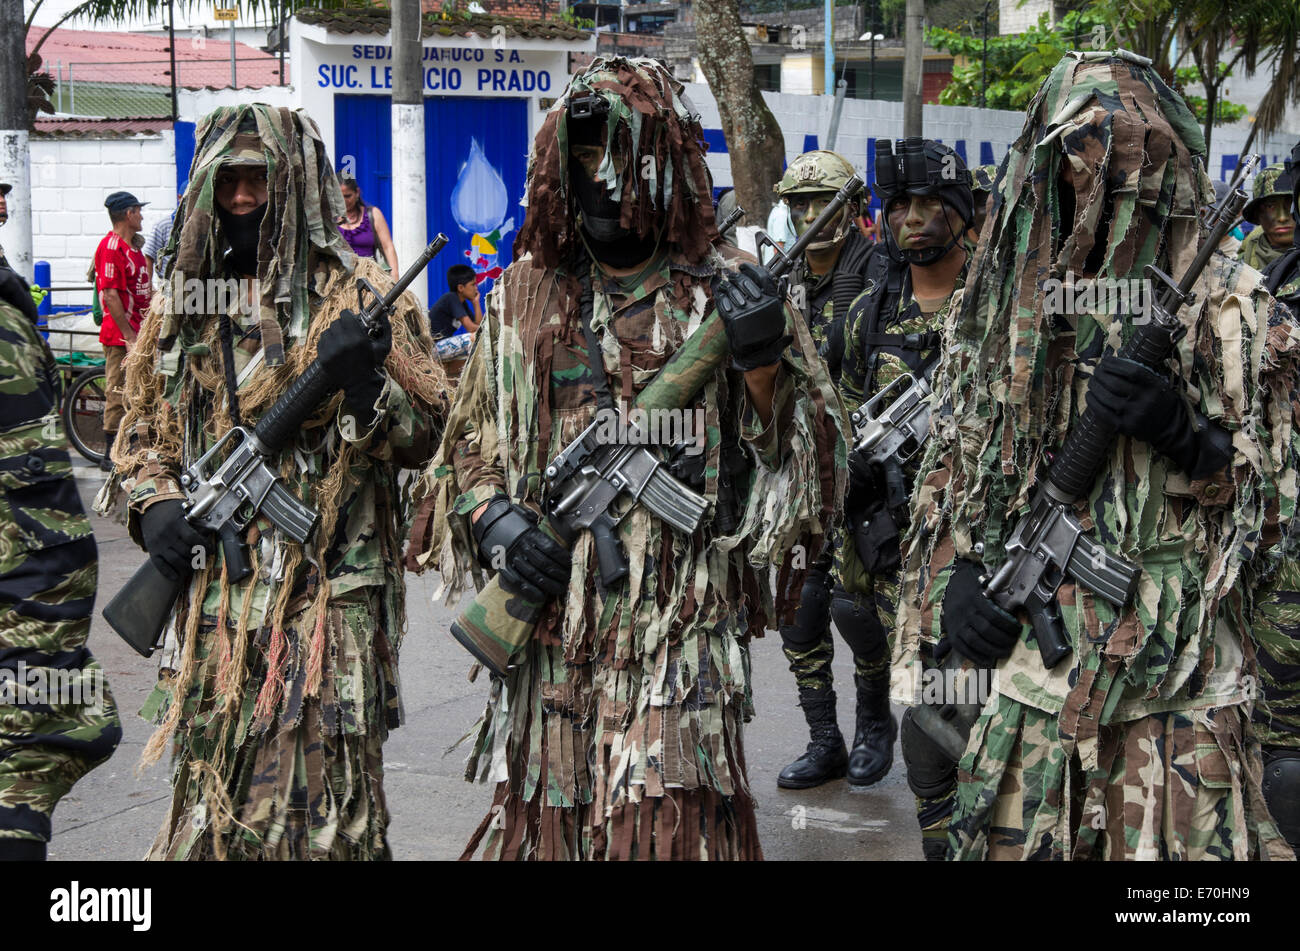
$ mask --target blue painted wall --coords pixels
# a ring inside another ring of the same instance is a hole
[[[502,269],[510,263],[513,243],[523,219],[523,209],[518,203],[525,193],[528,148],[528,100],[516,98],[425,97],[427,227],[430,238],[440,231],[452,239],[427,272],[430,302],[447,290],[446,270],[454,264],[475,263],[470,254],[472,236],[458,225],[451,206],[452,193],[471,151],[471,140],[476,138],[488,163],[499,173],[505,185],[508,203],[504,218],[514,218],[513,228],[501,236],[494,263]],[[337,170],[355,176],[365,201],[380,208],[390,223],[401,213],[401,203],[394,204],[392,191],[391,100],[385,96],[339,95],[334,97],[336,130],[333,156]],[[478,285],[484,293],[492,286],[489,277]]]

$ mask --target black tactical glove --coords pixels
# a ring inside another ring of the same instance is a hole
[[[502,586],[507,590],[539,604],[563,595],[567,591],[571,567],[571,553],[536,527],[538,516],[527,508],[514,504],[504,494],[494,497],[472,527],[480,563],[485,567],[499,570]]]
[[[1218,471],[1231,462],[1231,436],[1224,430],[1208,421],[1198,430],[1185,400],[1168,378],[1140,363],[1108,353],[1097,365],[1087,391],[1087,404],[1099,418],[1121,433],[1145,442],[1168,457],[1192,478],[1201,478]]]
[[[35,325],[40,317],[29,286],[23,278],[10,268],[0,266],[0,299],[18,309]]]
[[[714,286],[714,301],[723,320],[734,368],[745,371],[776,364],[792,338],[786,331],[783,301],[775,279],[767,269],[746,262],[741,264],[739,272],[726,272],[717,279]]]
[[[210,556],[215,550],[215,537],[209,533],[200,532],[185,519],[181,501],[170,499],[151,504],[140,517],[141,532],[146,550],[158,572],[171,581],[176,582],[188,577],[194,570],[193,561],[196,546]]]
[[[1022,632],[1022,624],[988,598],[979,581],[981,570],[977,563],[964,559],[958,559],[950,576],[942,604],[942,623],[947,637],[958,653],[982,667],[993,667],[1000,660],[1010,655]]]
[[[374,404],[383,388],[385,379],[381,370],[392,345],[391,329],[386,319],[380,318],[382,333],[378,338],[371,338],[354,312],[345,309],[340,317],[323,332],[318,343],[318,355],[329,378],[343,389],[345,404],[356,416],[367,422],[374,417]]]

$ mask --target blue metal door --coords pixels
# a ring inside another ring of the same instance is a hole
[[[522,223],[528,149],[528,100],[519,98],[425,97],[427,208],[428,235],[444,232],[452,241],[429,268],[429,301],[447,291],[446,270],[453,264],[471,264],[478,275],[480,290],[485,293],[511,259],[513,240]],[[388,97],[341,95],[335,97],[335,160],[340,171],[355,176],[365,201],[379,207],[391,223],[402,208],[393,206],[391,171],[391,102]]]

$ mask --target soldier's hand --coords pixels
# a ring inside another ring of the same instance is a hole
[[[392,345],[391,329],[385,320],[380,322],[384,332],[377,338],[371,338],[355,313],[346,309],[340,317],[323,332],[318,343],[317,353],[325,372],[333,382],[343,390],[346,404],[356,414],[368,421],[373,414],[373,407],[385,382],[381,369]]]
[[[504,494],[493,498],[472,526],[480,562],[487,568],[499,571],[503,587],[539,604],[563,595],[567,589],[571,570],[571,553],[537,527],[538,516],[525,507],[513,504]]]
[[[1109,353],[1097,365],[1087,390],[1087,405],[1104,421],[1120,433],[1145,442],[1160,450],[1175,443],[1181,435],[1191,428],[1190,415],[1186,402],[1172,385],[1168,378],[1137,362]]]
[[[173,582],[181,581],[195,570],[194,560],[201,549],[205,557],[214,553],[216,539],[211,533],[201,532],[185,519],[182,504],[179,500],[169,499],[150,505],[141,516],[140,522],[145,548],[153,564],[164,577]]]
[[[714,301],[723,320],[733,364],[736,369],[747,371],[776,364],[792,338],[786,331],[784,306],[776,280],[767,269],[746,262],[741,264],[739,272],[726,271],[714,283]]]
[[[942,619],[944,631],[955,649],[964,657],[983,667],[991,667],[1011,653],[1022,634],[1022,624],[987,597],[979,580],[981,569],[976,563],[965,559],[958,559],[949,578],[942,605]]]

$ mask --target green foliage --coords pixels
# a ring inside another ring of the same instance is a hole
[[[984,104],[990,108],[1017,110],[1025,107],[1050,71],[1067,51],[1076,47],[1101,49],[1112,45],[1105,23],[1098,14],[1086,10],[1067,14],[1056,27],[1048,26],[1048,14],[1043,13],[1034,27],[1022,34],[990,35],[987,44],[987,90]],[[926,33],[926,42],[934,48],[946,51],[966,61],[954,66],[953,79],[940,95],[940,104],[980,106],[985,45],[982,36],[955,30],[932,28]]]
[[[1191,95],[1186,91],[1185,86],[1203,82],[1199,69],[1192,67],[1175,69],[1175,76],[1180,92],[1200,123],[1204,125],[1206,121],[1208,106],[1206,97]],[[1250,109],[1246,106],[1220,98],[1216,103],[1215,108],[1214,125],[1223,125],[1238,121],[1246,116]],[[1217,71],[1219,80],[1227,78],[1230,74],[1230,68],[1226,63],[1220,62]]]

